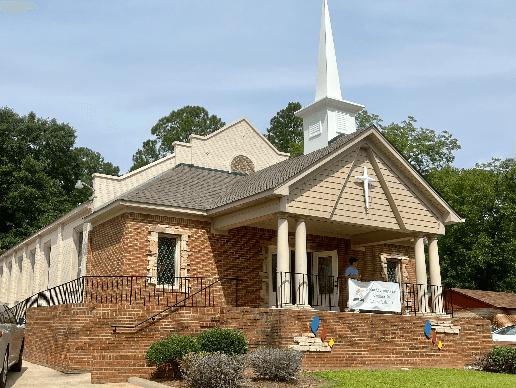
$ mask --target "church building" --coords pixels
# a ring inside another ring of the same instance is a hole
[[[374,315],[348,311],[348,285],[345,273],[350,258],[359,259],[357,268],[362,280],[398,283],[401,291],[402,315],[377,315],[383,324],[406,325],[398,331],[407,333],[422,322],[418,316],[447,318],[442,333],[458,333],[457,324],[445,315],[437,239],[445,234],[446,226],[464,221],[428,182],[421,176],[375,126],[356,130],[355,117],[365,106],[342,99],[341,90],[327,0],[323,2],[315,101],[295,114],[303,119],[305,154],[292,158],[276,149],[245,117],[207,136],[192,135],[187,143],[176,142],[173,154],[121,177],[94,174],[93,198],[0,256],[1,289],[0,300],[13,305],[35,294],[47,295],[46,304],[64,304],[59,295],[80,283],[81,297],[68,311],[61,306],[29,308],[26,314],[42,327],[56,327],[42,311],[55,308],[56,314],[96,315],[96,324],[107,317],[101,337],[107,349],[132,352],[141,364],[145,350],[124,348],[119,328],[134,327],[146,346],[168,330],[197,330],[224,322],[246,332],[257,347],[274,340],[275,333],[285,344],[309,329],[303,323],[317,314],[334,328],[335,343],[356,336],[345,327],[351,322],[374,326]],[[114,381],[107,371],[118,370],[117,358],[99,355],[96,350],[87,356],[94,370],[91,381]],[[147,319],[152,309],[162,304],[176,308],[163,322]],[[460,362],[469,337],[460,337],[453,353],[439,362]],[[183,310],[196,307],[201,297],[205,307],[219,308],[210,322],[211,310],[200,312],[196,321]],[[420,350],[422,333],[403,334],[408,348]],[[30,359],[49,365],[55,363],[34,345]],[[307,369],[315,369],[324,363],[314,355],[306,356]],[[373,344],[362,351],[379,360],[381,351]],[[336,344],[333,350],[344,357],[351,350]],[[66,336],[68,350],[84,349]],[[412,353],[399,356],[409,363],[416,362]],[[483,327],[466,332],[478,339]],[[69,360],[68,370],[82,369]],[[349,365],[362,366],[355,358]],[[428,245],[428,268],[424,247]],[[166,319],[177,320],[164,327]],[[135,317],[127,327],[127,316]],[[291,332],[299,324],[300,332]]]

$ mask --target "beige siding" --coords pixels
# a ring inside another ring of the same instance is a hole
[[[438,233],[440,224],[439,220],[416,194],[412,191],[407,183],[399,176],[383,161],[381,157],[377,156],[378,164],[387,184],[407,229],[417,231]]]
[[[196,136],[192,136],[190,140],[191,148],[191,163],[196,166],[204,167],[227,171],[231,170],[231,163],[234,158],[241,155],[248,157],[253,163],[255,171],[260,170],[282,161],[288,159],[288,155],[278,152],[247,120],[242,119],[206,137]]]
[[[349,222],[359,222],[365,225],[372,226],[376,226],[386,228],[399,229],[399,225],[391,208],[377,176],[365,150],[360,150],[356,162],[344,191],[336,209],[333,219],[338,221]],[[362,181],[355,178],[357,176],[362,176],[364,172],[364,166],[367,167],[368,175],[377,181],[369,184],[369,209],[367,210],[365,206],[364,185]]]
[[[290,189],[290,194],[288,198],[288,210],[296,213],[321,217],[328,218],[331,214],[332,209],[349,172],[355,156],[355,152],[350,152],[337,160],[333,160],[330,166],[325,166],[312,175],[297,183],[294,187]]]
[[[354,150],[332,161],[329,165],[321,167],[318,171],[291,187],[288,199],[288,211],[318,217],[329,218],[335,205],[338,200],[332,219],[336,221],[355,223],[370,226],[399,230],[400,227],[374,169],[365,150],[360,150],[358,156]],[[387,165],[381,158],[377,157],[378,164],[389,190],[408,230],[436,233],[439,231],[439,221],[422,201],[416,196],[407,183],[393,171]],[[366,212],[363,183],[354,177],[363,175],[365,165],[369,176],[378,181],[370,183],[369,198],[369,208]],[[342,193],[341,189],[349,173],[349,179]],[[356,154],[356,159],[351,173],[349,172]]]

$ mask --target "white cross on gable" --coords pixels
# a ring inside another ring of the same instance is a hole
[[[367,168],[368,167],[364,166],[364,172],[363,176],[357,176],[354,178],[362,180],[364,184],[364,189],[365,199],[366,209],[369,209],[369,183],[372,182],[376,182],[376,179],[369,177],[367,172]]]

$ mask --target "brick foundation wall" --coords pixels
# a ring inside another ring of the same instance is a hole
[[[140,330],[123,330],[113,333],[111,324],[134,324],[158,311],[157,307],[98,305],[89,304],[33,308],[28,310],[25,357],[28,361],[65,371],[77,371],[92,370],[92,383],[117,382],[127,381],[130,376],[149,377],[155,368],[147,365],[144,355],[150,344],[173,333],[195,335],[215,326],[235,329],[243,332],[250,345],[250,349],[267,346],[284,348],[295,344],[293,338],[310,331],[310,323],[317,312],[321,323],[335,343],[331,353],[305,353],[303,370],[398,368],[424,368],[431,367],[462,368],[472,361],[474,355],[484,353],[495,345],[491,339],[490,322],[485,320],[450,319],[452,324],[460,327],[460,334],[438,334],[438,339],[445,345],[440,352],[423,334],[426,318],[410,316],[243,308],[184,309],[172,311],[152,323],[143,325]]]
[[[268,288],[269,288],[267,263],[270,245],[276,246],[277,230],[248,227],[241,227],[229,230],[227,235],[211,233],[211,222],[163,216],[135,213],[125,213],[94,227],[91,236],[87,268],[87,275],[128,275],[149,276],[149,257],[158,246],[151,246],[150,234],[158,229],[173,230],[188,234],[187,242],[181,243],[181,276],[198,277],[238,277],[244,281],[240,284],[239,305],[251,307],[269,307]],[[359,258],[358,269],[362,277],[367,279],[386,280],[386,273],[380,256],[403,257],[402,264],[403,280],[413,283],[415,279],[414,247],[380,244],[368,247],[361,251],[352,249],[348,239],[307,234],[307,249],[314,251],[338,251],[339,274],[341,278],[349,264],[349,258],[355,257]],[[294,234],[289,234],[289,243],[291,247],[295,246]]]

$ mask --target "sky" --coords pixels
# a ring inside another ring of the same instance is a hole
[[[228,124],[245,116],[264,134],[271,118],[291,101],[298,101],[304,106],[314,102],[322,0],[269,0],[65,1],[35,0],[31,2],[0,2],[0,106],[6,106],[23,116],[34,110],[37,116],[53,118],[71,125],[78,132],[76,145],[93,149],[126,172],[132,165],[131,157],[146,139],[152,138],[150,128],[162,117],[186,105],[201,105]],[[455,167],[472,168],[475,163],[516,156],[516,124],[513,115],[516,111],[516,0],[366,0],[362,1],[328,0],[333,30],[343,98],[364,105],[369,112],[377,114],[387,123],[400,122],[410,116],[417,118],[417,125],[440,132],[446,130],[458,139],[462,149],[456,152]]]

